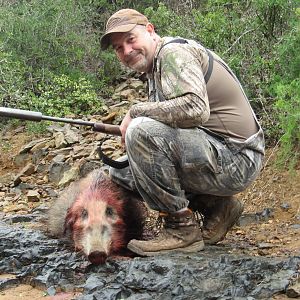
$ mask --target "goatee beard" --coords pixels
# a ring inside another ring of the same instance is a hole
[[[146,72],[147,68],[147,61],[145,57],[142,52],[138,51],[133,51],[135,52],[131,53],[127,60],[127,66],[133,70],[139,72]],[[136,56],[140,55],[141,56],[137,62],[133,64],[130,64],[130,61],[136,57]]]
[[[128,66],[133,70],[139,72],[146,72],[147,70],[147,63],[145,59],[143,59],[139,61],[136,64]]]

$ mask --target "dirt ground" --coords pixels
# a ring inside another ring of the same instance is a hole
[[[231,245],[232,249],[232,253],[247,254],[258,256],[287,256],[300,255],[300,167],[292,174],[285,170],[279,170],[274,167],[278,148],[267,149],[265,164],[260,176],[246,191],[238,196],[243,202],[245,206],[244,214],[253,217],[249,224],[234,227],[222,243],[224,245]],[[21,131],[17,136],[12,139],[4,139],[0,136],[0,177],[10,172],[15,173],[19,171],[15,166],[13,162],[13,157],[32,137]],[[68,300],[74,298],[74,294],[61,294],[53,297],[47,296],[44,291],[37,290],[28,285],[20,285],[0,292],[0,300],[28,299],[35,300],[43,299],[64,300]],[[272,299],[287,299],[283,296],[276,296]],[[253,221],[256,216],[262,216],[259,221]],[[2,273],[1,277],[10,276]]]
[[[287,256],[300,255],[300,172],[299,163],[297,169],[292,173],[286,170],[280,170],[275,167],[276,155],[279,149],[267,149],[266,157],[264,167],[258,179],[243,193],[239,196],[245,206],[244,214],[258,213],[262,212],[262,216],[266,215],[267,217],[256,224],[253,223],[245,226],[236,227],[227,235],[227,239],[223,242],[224,244],[234,242],[238,245],[239,251],[252,255],[271,256]]]
[[[40,299],[47,300],[68,300],[75,299],[76,295],[76,293],[58,293],[57,295],[53,296],[47,296],[47,293],[31,286],[31,285],[22,284],[15,287],[10,288],[3,291],[0,291],[0,299],[3,300],[42,300]]]

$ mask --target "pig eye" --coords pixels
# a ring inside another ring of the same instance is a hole
[[[81,213],[81,217],[82,219],[86,219],[88,216],[88,211],[85,209],[83,209]]]
[[[105,212],[108,217],[113,217],[114,213],[114,211],[112,207],[107,207],[106,210],[106,212]]]

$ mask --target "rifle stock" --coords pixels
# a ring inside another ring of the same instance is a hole
[[[120,126],[102,123],[98,123],[76,119],[64,118],[53,117],[44,115],[40,112],[25,110],[9,108],[4,107],[0,107],[0,116],[8,118],[12,118],[31,121],[39,122],[43,120],[46,120],[54,122],[60,122],[92,127],[94,131],[110,134],[114,135],[121,136]]]

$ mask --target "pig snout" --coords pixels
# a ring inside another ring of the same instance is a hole
[[[96,251],[91,252],[88,256],[88,260],[93,264],[97,265],[104,264],[107,258],[107,254],[104,252]]]
[[[91,263],[97,265],[104,264],[111,251],[112,239],[112,233],[108,226],[104,225],[100,226],[98,221],[89,226],[83,231],[83,235],[81,235],[81,243],[83,252]]]

